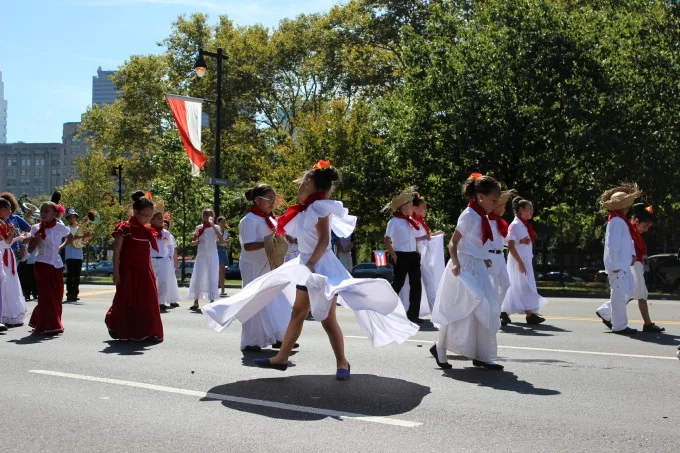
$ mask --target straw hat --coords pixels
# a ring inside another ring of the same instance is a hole
[[[391,200],[388,204],[383,207],[382,211],[386,211],[390,208],[392,212],[395,212],[403,206],[409,202],[412,202],[415,196],[418,194],[416,186],[411,186],[403,191],[398,195]]]
[[[288,242],[285,236],[272,234],[265,237],[264,240],[264,249],[272,270],[278,268],[284,263],[284,259],[288,249]]]
[[[501,192],[500,198],[499,198],[497,206],[503,206],[512,198],[518,195],[517,191],[515,189],[511,189]]]
[[[154,212],[153,216],[159,213],[164,214],[165,212],[165,205],[163,201],[161,200],[154,200]]]
[[[599,202],[605,209],[612,211],[616,211],[630,208],[634,203],[635,199],[639,197],[642,193],[636,184],[625,184],[608,190],[600,197]]]

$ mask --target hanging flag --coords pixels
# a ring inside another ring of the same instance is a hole
[[[202,99],[166,94],[166,97],[177,125],[178,129],[188,157],[192,165],[191,175],[195,177],[200,176],[200,171],[204,166],[207,160],[206,156],[201,151],[201,117]]]
[[[387,258],[386,254],[384,250],[374,250],[374,257],[376,266],[380,267],[385,266],[387,266]]]

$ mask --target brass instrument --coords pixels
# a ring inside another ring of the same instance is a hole
[[[101,216],[96,210],[92,209],[88,211],[85,219],[78,229],[74,236],[82,236],[79,238],[73,240],[72,245],[75,248],[79,249],[84,247],[88,244],[91,239],[91,236],[85,237],[81,237],[88,233],[92,233],[94,229],[93,227],[101,222]]]
[[[40,208],[30,203],[22,203],[22,207],[24,211],[24,219],[28,221],[30,224],[34,224],[40,221]]]

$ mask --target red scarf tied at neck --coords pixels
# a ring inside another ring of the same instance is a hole
[[[161,238],[162,238],[163,228],[164,227],[159,227],[151,226],[151,227],[156,233],[156,237]]]
[[[151,227],[147,225],[142,225],[133,215],[129,220],[130,225],[141,229],[144,234],[149,241],[152,249],[157,252],[159,251],[158,246],[156,239],[157,232]]]
[[[15,261],[14,252],[9,248],[8,248],[4,250],[3,256],[3,260],[5,268],[10,268],[11,270],[12,275],[15,275]],[[10,259],[11,261],[11,267],[10,264]]]
[[[482,243],[484,244],[488,241],[494,241],[493,233],[487,214],[481,206],[474,200],[469,200],[468,206],[480,216],[482,220]]]
[[[327,199],[327,194],[323,192],[319,192],[312,194],[305,199],[304,203],[291,205],[283,215],[279,217],[276,233],[278,235],[285,235],[286,233],[284,227],[297,216],[300,212],[304,212],[314,201]]]
[[[255,205],[252,205],[249,212],[255,215],[264,219],[268,227],[272,231],[276,229],[276,228],[273,222],[272,223],[272,218],[275,219],[276,217],[271,214],[267,214]]]
[[[416,214],[414,214],[410,217],[414,220],[425,229],[426,232],[429,236],[431,233],[430,229],[428,226],[425,221],[425,219]]]
[[[197,239],[200,238],[207,229],[211,228],[211,226],[208,222],[204,222],[199,229],[197,235]]]
[[[51,220],[53,221],[46,222],[42,221],[40,222],[40,226],[36,234],[40,236],[43,240],[46,239],[46,230],[54,227],[57,223],[56,219]]]
[[[492,220],[497,222],[497,224],[499,232],[504,238],[507,237],[508,231],[509,226],[507,221],[501,217],[492,212],[488,214],[489,221],[490,220]]]
[[[407,220],[410,225],[416,230],[419,231],[420,227],[418,223],[411,217],[404,215],[402,212],[398,211],[394,213],[394,217]]]
[[[520,217],[517,218],[524,224],[524,225],[527,229],[531,240],[532,241],[532,245],[535,245],[537,234],[535,231],[531,222]]]
[[[634,243],[636,254],[636,261],[642,261],[644,256],[647,252],[647,247],[641,235],[635,226],[631,223],[629,221],[625,214],[620,211],[609,211],[608,223],[613,219],[617,217],[625,221],[629,229],[630,234],[632,239]],[[643,252],[644,254],[640,256],[639,252]]]

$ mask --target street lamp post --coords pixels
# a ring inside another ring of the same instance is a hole
[[[216,105],[215,149],[215,183],[217,183],[221,176],[221,157],[220,153],[221,143],[221,128],[222,122],[221,118],[222,102],[221,96],[222,80],[222,62],[229,59],[224,53],[222,48],[218,48],[216,52],[212,52],[206,51],[201,48],[198,55],[194,68],[198,77],[203,77],[207,70],[207,65],[204,58],[206,55],[216,59],[217,67],[217,82]],[[220,197],[220,185],[214,184],[214,210],[215,218],[219,217]]]

